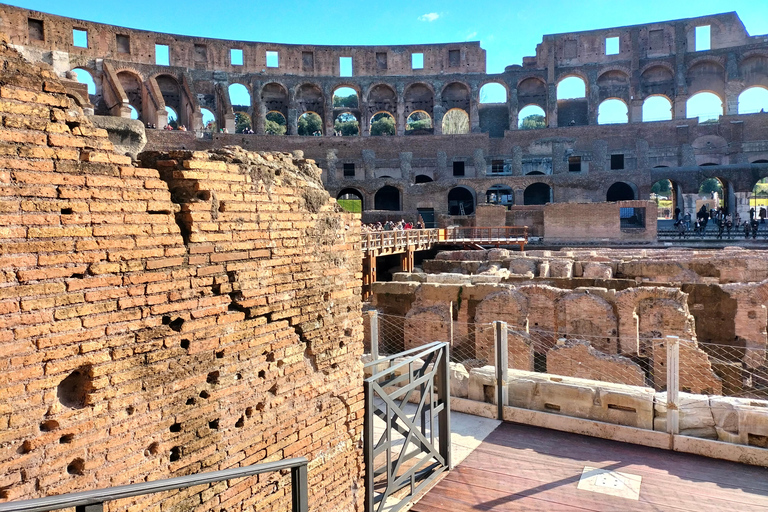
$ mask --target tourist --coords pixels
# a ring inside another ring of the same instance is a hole
[[[765,223],[766,213],[766,208],[763,206],[761,206],[759,210],[760,223],[763,224]]]

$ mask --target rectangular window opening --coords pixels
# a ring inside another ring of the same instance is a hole
[[[44,25],[43,20],[28,18],[28,31],[30,40],[43,41],[44,39]]]
[[[413,70],[422,69],[424,68],[424,57],[423,53],[412,53],[412,68]]]
[[[460,65],[460,50],[449,50],[449,67],[459,67]]]
[[[645,219],[646,209],[643,207],[631,208],[620,207],[620,229],[645,229]]]
[[[88,36],[86,30],[78,29],[73,29],[73,45],[77,47],[88,48]]]
[[[386,70],[387,68],[387,53],[385,52],[377,52],[376,55],[376,59],[377,69],[382,70]]]
[[[695,51],[705,51],[711,49],[711,34],[710,25],[704,26],[697,26],[695,29]]]
[[[353,68],[352,57],[340,57],[339,60],[340,75],[338,76],[345,77],[349,77],[353,76]]]
[[[169,45],[155,44],[155,55],[156,65],[170,66],[170,56]]]
[[[343,176],[346,177],[354,177],[355,175],[355,164],[353,163],[344,163],[343,166]]]
[[[581,156],[570,156],[568,159],[569,168],[569,172],[581,172]]]
[[[275,68],[279,67],[279,53],[276,51],[266,51],[266,66],[271,68]]]
[[[611,164],[610,170],[620,170],[624,169],[624,154],[612,154],[611,157]]]
[[[116,41],[117,49],[118,53],[130,54],[130,37],[126,35],[116,34]]]
[[[243,49],[230,49],[230,57],[231,65],[236,66],[243,66]]]
[[[465,174],[465,163],[462,161],[454,161],[453,164],[453,176],[464,176]]]
[[[619,37],[609,37],[605,39],[605,55],[618,55],[620,52],[620,41]]]
[[[491,168],[491,172],[494,174],[499,174],[504,173],[504,161],[502,160],[492,160]]]

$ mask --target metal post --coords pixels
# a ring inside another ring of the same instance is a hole
[[[374,458],[374,416],[376,405],[374,401],[374,391],[373,387],[368,381],[364,381],[365,402],[364,417],[364,446],[365,484],[365,512],[374,512],[374,479],[375,475]]]
[[[304,464],[291,469],[292,483],[292,512],[308,512],[308,477],[307,464]]]
[[[451,347],[455,346],[454,345],[454,338],[453,315],[453,302],[452,300],[449,304],[449,340],[448,340]]]
[[[447,467],[452,470],[451,451],[450,401],[450,346],[446,344],[443,347],[443,353],[439,368],[437,372],[437,382],[438,400],[442,401],[443,407],[438,416],[439,429],[439,450],[441,455],[444,459]],[[434,430],[434,425],[429,426]]]
[[[507,376],[508,364],[508,348],[507,323],[502,321],[494,321],[494,336],[495,368],[497,388],[496,387],[497,418],[503,421],[504,417],[504,406],[508,404]]]
[[[678,395],[679,389],[679,336],[666,336],[667,350],[667,414],[666,418],[667,428],[667,432],[672,436],[679,434],[679,399]]]
[[[370,325],[370,345],[371,355],[374,360],[377,360],[379,357],[379,332],[378,313],[375,309],[371,311],[368,311]]]

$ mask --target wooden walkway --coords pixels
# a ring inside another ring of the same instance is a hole
[[[654,511],[737,512],[768,511],[768,469],[713,459],[504,422],[462,463],[455,468],[417,503],[411,508],[412,512],[517,511]],[[603,469],[641,477],[638,500],[606,494],[615,488],[616,479],[604,478],[590,490],[577,489],[585,466]]]

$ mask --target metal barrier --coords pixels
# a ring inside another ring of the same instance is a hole
[[[0,503],[0,512],[44,512],[66,508],[75,507],[76,512],[102,512],[104,502],[194,486],[289,469],[291,470],[292,495],[292,512],[308,512],[308,494],[307,459],[302,457],[289,459],[278,462],[259,464],[242,467],[127,485],[52,496],[36,499],[4,503]]]
[[[408,247],[412,247],[417,250],[428,249],[434,244],[438,242],[439,234],[440,229],[413,229],[409,230],[404,230],[382,231],[362,234],[362,251],[375,251],[379,253],[393,253],[405,251]]]
[[[451,466],[450,419],[449,345],[444,342],[434,342],[426,345],[367,363],[364,367],[372,369],[373,375],[364,381],[366,398],[365,411],[364,452],[366,468],[366,512],[386,510],[396,512],[408,503],[409,499]],[[399,491],[410,486],[409,491],[403,496],[396,496],[400,501],[390,507],[385,503]],[[376,434],[375,417],[382,421],[380,435]],[[415,410],[405,406],[410,402],[415,402]]]
[[[520,226],[508,227],[454,227],[446,230],[445,242],[465,243],[492,244],[496,245],[511,244],[517,244],[521,242],[527,242],[528,235],[527,226]]]

